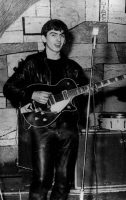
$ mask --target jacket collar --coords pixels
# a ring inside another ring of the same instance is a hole
[[[41,56],[45,59],[47,59],[46,49],[45,49],[41,52]],[[60,55],[61,53],[61,59],[66,60],[67,59],[64,53],[61,51]]]

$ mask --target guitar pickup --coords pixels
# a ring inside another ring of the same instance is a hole
[[[66,100],[68,99],[68,94],[67,90],[63,90],[65,91],[62,91],[63,99]]]

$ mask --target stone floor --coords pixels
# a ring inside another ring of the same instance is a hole
[[[83,200],[122,200],[126,200],[126,192],[119,192],[115,193],[109,192],[111,193],[106,193],[96,194],[98,195],[94,194],[93,195],[89,194],[85,194],[83,197]],[[28,192],[22,191],[16,192],[12,191],[14,192],[5,192],[1,194],[0,195],[0,200],[28,200]],[[68,198],[68,200],[81,200],[80,197],[79,192],[77,192],[76,190],[73,192],[71,192]]]
[[[25,174],[26,175],[22,176],[18,174],[19,175],[11,176],[1,176],[0,179],[0,200],[28,200],[29,182],[29,175]],[[101,188],[95,188],[90,190],[85,189],[84,192],[83,198],[80,198],[80,189],[72,189],[68,197],[68,200],[126,200],[126,188],[124,187],[123,191],[119,191],[119,189],[116,190],[116,187],[113,191],[110,186],[110,188],[106,190],[107,189],[103,187],[101,191]]]

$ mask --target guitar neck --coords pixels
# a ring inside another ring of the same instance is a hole
[[[112,78],[105,80],[104,80],[100,82],[95,83],[93,87],[91,87],[91,90],[94,90],[92,89],[97,88],[97,90],[98,90],[109,85],[122,80],[126,78],[126,74],[125,74],[123,75],[122,75]],[[79,95],[84,94],[88,94],[89,92],[89,85],[85,85],[85,86],[75,88],[68,91],[67,90],[68,94],[68,97],[71,98],[72,98]]]

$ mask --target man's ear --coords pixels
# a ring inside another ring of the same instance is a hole
[[[46,43],[46,38],[43,34],[41,37],[43,43]]]

